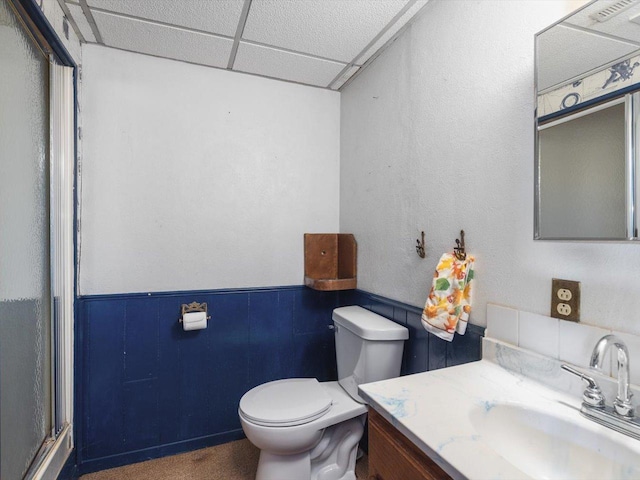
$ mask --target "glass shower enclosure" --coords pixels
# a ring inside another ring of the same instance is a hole
[[[0,0],[0,479],[8,480],[38,477],[34,472],[42,472],[42,461],[63,429],[69,429],[72,379],[70,351],[73,299],[73,69],[60,66],[17,4],[7,0]]]

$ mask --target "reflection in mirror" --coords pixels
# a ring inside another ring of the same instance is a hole
[[[609,66],[632,55],[636,51],[640,49],[640,3],[636,0],[600,0],[587,5],[562,21],[538,34],[536,39],[537,59],[537,88],[539,93],[581,78],[591,73]]]
[[[605,108],[599,107],[590,112],[576,114],[540,127],[539,138],[539,151],[540,213],[541,221],[539,234],[543,238],[592,238],[597,239],[622,238],[626,236],[625,183],[625,106],[623,102],[616,101]]]
[[[639,144],[640,118],[640,40],[640,0],[598,0],[592,2],[536,35],[536,124],[535,239],[594,240],[638,240],[634,211],[640,211],[635,194],[636,188],[635,171],[640,172],[640,156],[635,145]]]

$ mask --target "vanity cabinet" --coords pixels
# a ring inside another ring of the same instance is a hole
[[[441,480],[452,479],[444,471],[423,452],[379,414],[375,410],[369,409],[369,480]]]

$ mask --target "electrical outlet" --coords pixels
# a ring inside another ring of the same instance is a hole
[[[570,315],[572,310],[570,306],[567,304],[563,303],[559,303],[556,309],[559,314],[565,316],[565,317]]]
[[[555,279],[555,277],[552,281],[551,312],[551,316],[557,318],[578,322],[579,320],[580,294],[580,282],[567,280]]]
[[[557,295],[560,300],[567,301],[571,300],[572,296],[572,294],[570,290],[565,288],[561,288],[557,290]]]

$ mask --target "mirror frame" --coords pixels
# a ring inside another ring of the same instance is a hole
[[[538,37],[542,34],[570,18],[578,12],[598,1],[593,0],[534,35],[534,199],[534,240],[547,241],[628,242],[639,242],[638,229],[640,222],[640,207],[637,193],[640,182],[640,116],[640,82],[585,102],[565,110],[545,115],[542,124],[538,115],[538,102],[539,98],[538,87]],[[625,102],[625,225],[626,235],[622,237],[542,237],[540,231],[541,224],[540,213],[540,166],[539,131],[554,125],[566,122],[621,102]],[[601,71],[622,60],[615,59],[598,68],[584,73],[580,78],[584,78],[594,73]],[[640,49],[625,57],[629,58],[640,53]],[[568,83],[576,79],[567,79]],[[562,88],[560,84],[555,88]]]
[[[636,133],[640,125],[640,91],[616,97],[599,102],[595,105],[580,109],[556,118],[549,119],[541,124],[538,118],[535,119],[534,196],[534,240],[569,241],[638,241],[638,214],[636,190],[638,183],[636,164],[640,161],[636,154],[640,151],[638,143],[640,136]],[[621,103],[625,103],[625,237],[554,237],[542,236],[540,231],[541,227],[540,210],[541,210],[540,197],[541,181],[539,137],[539,132],[546,129],[596,112]]]

